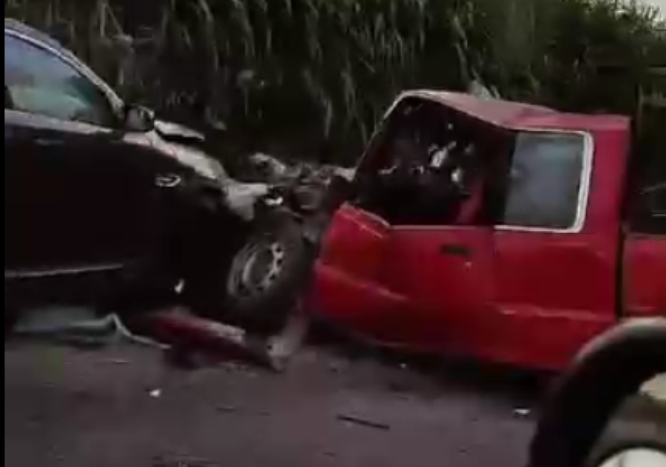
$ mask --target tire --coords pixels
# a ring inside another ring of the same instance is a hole
[[[614,414],[628,398],[637,393],[645,382],[666,371],[664,365],[666,361],[666,321],[662,318],[646,318],[627,321],[590,342],[581,352],[555,388],[543,413],[530,447],[530,467],[582,467]]]
[[[615,467],[623,463],[612,463],[611,460],[616,459],[628,451],[639,449],[646,449],[663,454],[662,462],[666,462],[666,428],[658,420],[646,419],[621,419],[613,422],[594,448],[584,467]],[[628,467],[636,464],[626,462]],[[655,464],[660,466],[665,464]]]
[[[315,255],[303,237],[300,225],[291,220],[279,224],[274,230],[251,236],[245,244],[234,256],[224,279],[226,315],[230,323],[239,325],[249,331],[261,334],[273,334],[280,331],[285,325],[289,315],[303,293],[311,271],[311,266]],[[254,265],[260,261],[260,256],[270,257],[269,266],[263,276],[259,270],[260,282],[246,280],[255,270],[264,268],[261,264]]]
[[[212,282],[198,284],[196,301],[200,304],[197,308],[210,317],[261,335],[270,335],[278,333],[286,325],[289,315],[304,291],[309,276],[315,251],[307,244],[302,234],[300,225],[291,219],[282,222],[262,233],[251,235],[231,257],[227,264],[218,271]],[[278,245],[282,254],[279,270],[263,287],[248,288],[237,282],[248,274],[249,262],[257,261],[257,254],[272,245]]]

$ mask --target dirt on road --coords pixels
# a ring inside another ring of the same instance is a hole
[[[5,348],[5,465],[13,467],[239,467],[436,467],[523,466],[527,447],[534,425],[533,398],[514,380],[443,368],[423,373],[397,361],[381,362],[371,356],[349,358],[333,351],[309,348],[299,354],[285,374],[273,374],[239,365],[225,364],[192,371],[178,370],[165,364],[158,350],[124,345],[97,351],[82,351],[63,347],[18,343]]]

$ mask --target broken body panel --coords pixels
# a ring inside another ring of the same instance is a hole
[[[631,142],[631,120],[625,117],[564,114],[545,108],[457,94],[416,91],[402,94],[386,115],[385,122],[407,101],[422,101],[503,131],[528,135],[548,134],[576,136],[581,148],[580,176],[571,223],[563,226],[507,225],[500,218],[489,222],[453,222],[439,225],[394,223],[351,199],[337,211],[327,233],[316,268],[312,298],[314,311],[325,319],[352,330],[377,343],[416,351],[449,353],[536,368],[558,369],[567,364],[586,342],[625,318],[665,314],[666,241],[662,235],[624,235],[622,215]],[[369,165],[378,142],[373,141],[359,165],[359,172]]]

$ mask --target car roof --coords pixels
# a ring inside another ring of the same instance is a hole
[[[55,50],[59,53],[65,55],[69,58],[78,62],[80,61],[72,52],[67,49],[57,40],[43,32],[15,19],[9,18],[5,18],[5,31],[13,32],[19,35],[25,36],[34,41],[39,42],[46,46]]]
[[[8,33],[24,37],[24,40],[32,41],[46,48],[50,49],[55,53],[67,60],[89,79],[96,83],[114,103],[118,106],[122,105],[122,100],[118,97],[113,89],[103,80],[85,63],[71,51],[63,46],[60,42],[43,32],[15,19],[9,18],[5,18],[5,34]]]
[[[510,129],[564,129],[569,128],[590,130],[625,129],[629,121],[629,117],[614,115],[593,115],[564,113],[548,107],[516,102],[494,98],[480,97],[464,93],[434,90],[409,90],[400,95],[389,110],[389,114],[403,99],[422,99],[437,103],[493,125]]]

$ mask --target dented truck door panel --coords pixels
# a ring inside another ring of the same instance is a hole
[[[432,209],[421,223],[417,207],[420,197],[409,198],[413,193],[399,183],[401,196],[383,196],[374,190],[387,189],[382,183],[373,183],[373,174],[379,173],[388,158],[399,166],[402,157],[411,162],[416,161],[413,146],[393,144],[403,142],[405,128],[414,128],[408,124],[401,128],[400,117],[406,115],[411,118],[424,108],[414,101],[395,106],[396,120],[389,115],[390,123],[375,137],[361,163],[359,183],[361,196],[338,211],[333,219],[317,269],[314,298],[320,313],[335,321],[382,343],[426,351],[450,350],[464,352],[483,344],[486,325],[492,317],[493,279],[492,254],[492,229],[488,226],[437,225],[426,219],[436,211],[434,201],[430,201]],[[429,104],[425,127],[433,126],[432,115],[446,108],[426,100]],[[444,218],[447,211],[446,198],[437,198]],[[412,102],[416,103],[413,113],[408,110]]]
[[[391,228],[383,219],[345,203],[336,213],[324,239],[320,257],[317,263],[311,297],[313,307],[322,317],[383,342],[399,340],[402,332],[398,323],[404,320],[404,315],[409,306],[407,298],[389,290],[381,280],[382,272],[390,260],[388,245]]]
[[[350,205],[345,205],[336,214],[326,237],[321,257],[318,261],[312,298],[315,303],[314,307],[320,314],[369,338],[391,345],[403,346],[422,351],[440,351],[444,349],[462,352],[483,344],[489,330],[487,324],[492,318],[493,277],[492,260],[492,229],[485,227],[444,226],[438,227],[414,226],[391,226],[382,219]]]

